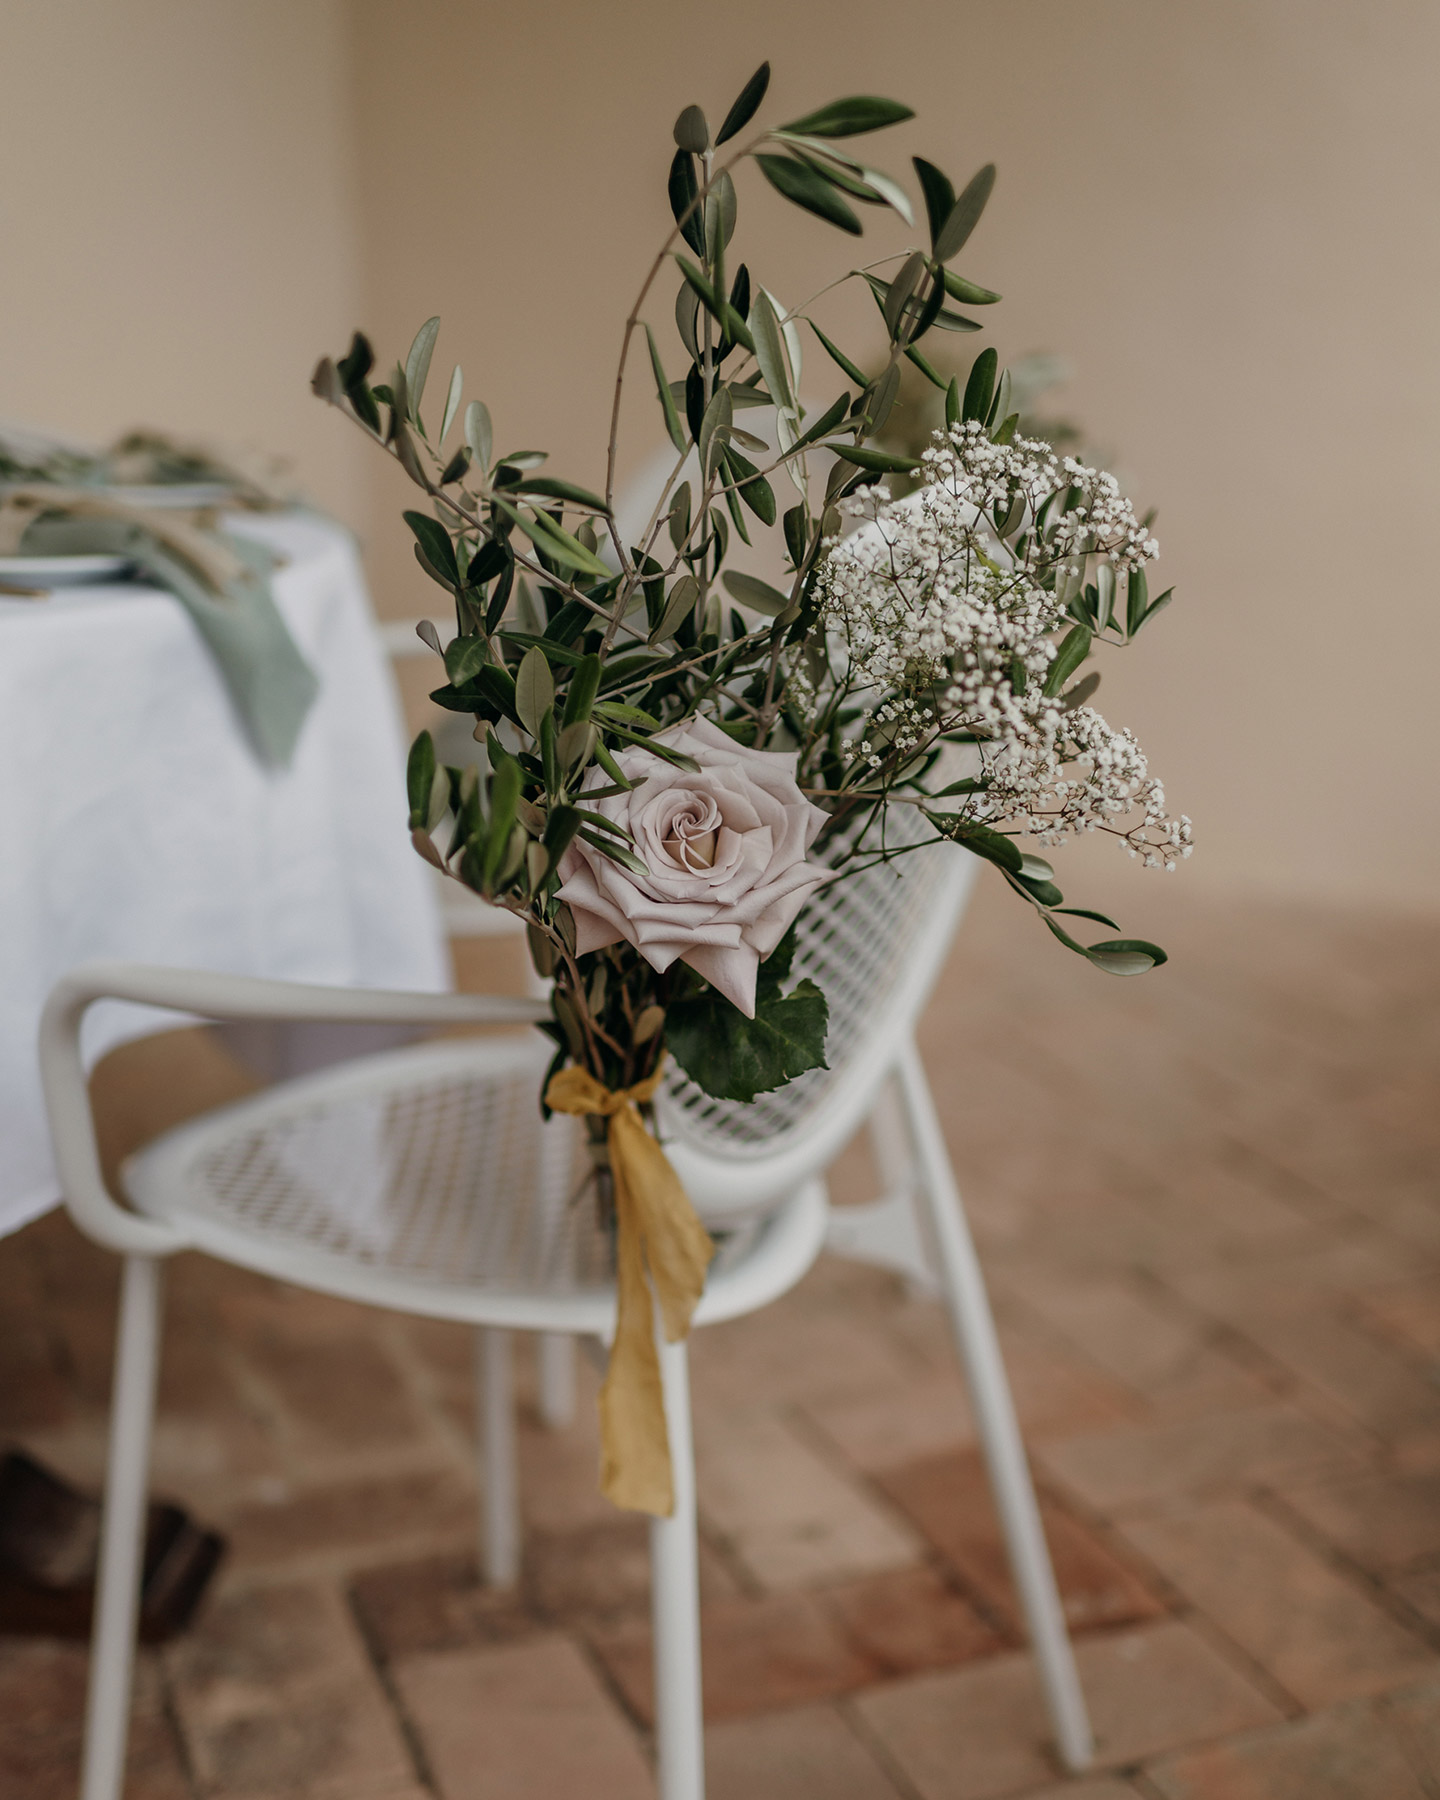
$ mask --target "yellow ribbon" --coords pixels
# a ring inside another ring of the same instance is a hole
[[[661,1071],[629,1088],[612,1092],[585,1069],[571,1065],[554,1075],[544,1095],[550,1109],[573,1115],[605,1116],[617,1220],[617,1321],[600,1402],[602,1443],[601,1490],[617,1506],[667,1517],[673,1512],[673,1481],[651,1295],[652,1286],[667,1341],[676,1342],[686,1336],[714,1248],[662,1148],[646,1127],[637,1109],[659,1090]]]

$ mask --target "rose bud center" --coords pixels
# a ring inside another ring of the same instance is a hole
[[[692,871],[711,868],[714,864],[717,845],[717,828],[723,822],[713,800],[692,795],[670,818],[668,831],[662,841],[665,849],[672,859],[682,867]]]

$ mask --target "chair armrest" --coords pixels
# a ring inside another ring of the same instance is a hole
[[[214,1019],[436,1025],[535,1023],[550,1016],[547,1004],[530,999],[486,995],[413,993],[329,987],[193,970],[117,962],[82,965],[61,979],[52,991],[43,1012],[39,1037],[40,1072],[63,1194],[75,1220],[93,1238],[121,1254],[167,1255],[186,1246],[182,1235],[121,1205],[106,1187],[102,1174],[86,1073],[80,1050],[81,1025],[89,1006],[102,999],[116,999]]]

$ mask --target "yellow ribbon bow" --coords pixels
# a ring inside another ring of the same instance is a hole
[[[617,1219],[617,1314],[615,1335],[600,1399],[602,1446],[601,1490],[617,1506],[667,1517],[673,1512],[673,1481],[651,1296],[652,1285],[667,1341],[676,1342],[686,1336],[714,1249],[664,1151],[641,1119],[638,1106],[651,1100],[660,1086],[661,1070],[632,1087],[612,1092],[585,1069],[570,1065],[549,1082],[544,1099],[552,1110],[574,1115],[605,1115]]]

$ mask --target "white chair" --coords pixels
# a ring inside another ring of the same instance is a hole
[[[103,1186],[79,1045],[81,1020],[92,1002],[111,996],[220,1020],[344,1021],[439,1026],[515,1024],[543,1014],[534,1000],[355,992],[168,969],[103,964],[75,971],[52,994],[40,1035],[46,1097],[67,1204],[81,1229],[125,1257],[100,1574],[87,1718],[83,1800],[116,1800],[121,1792],[159,1330],[161,1260],[186,1247],[329,1294],[479,1326],[479,1401],[484,1509],[480,1564],[492,1581],[514,1578],[519,1552],[507,1335],[514,1330],[608,1338],[615,1313],[606,1239],[572,1198],[573,1121],[539,1127],[536,1094],[550,1046],[537,1035],[438,1039],[306,1075],[168,1132],[126,1165],[123,1206]],[[939,1282],[952,1317],[1057,1746],[1072,1769],[1087,1765],[1093,1745],[986,1295],[912,1034],[968,894],[974,860],[948,847],[907,856],[904,880],[882,866],[822,891],[804,913],[794,972],[815,977],[831,1001],[830,1065],[747,1107],[714,1101],[678,1078],[662,1094],[660,1129],[679,1175],[721,1245],[694,1325],[735,1317],[775,1300],[803,1275],[825,1244]],[[657,1758],[661,1800],[702,1800],[703,1772],[694,1478],[685,1345],[663,1346],[661,1361],[676,1487],[675,1514],[651,1527]],[[829,1214],[822,1177],[827,1163],[868,1116],[892,1190],[874,1205]]]

